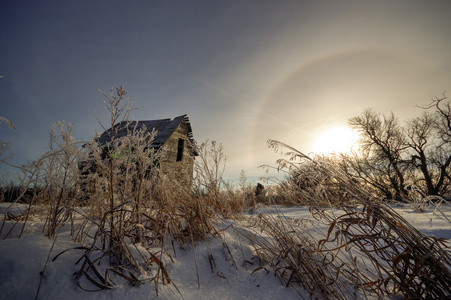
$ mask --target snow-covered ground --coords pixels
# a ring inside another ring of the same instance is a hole
[[[244,239],[242,235],[237,234],[238,230],[247,230],[244,221],[221,220],[217,227],[224,228],[230,225],[227,230],[221,231],[221,237],[216,237],[207,242],[196,243],[195,252],[190,248],[183,250],[176,246],[173,250],[169,250],[172,261],[167,254],[164,262],[172,283],[158,286],[159,299],[299,299],[300,295],[294,289],[285,287],[274,274],[263,269],[257,270],[260,265],[258,259],[253,256],[249,242]],[[35,299],[41,278],[40,275],[49,259],[39,291],[39,299],[147,299],[156,297],[155,284],[150,282],[133,287],[124,282],[113,289],[96,292],[88,292],[78,288],[74,274],[81,268],[76,263],[82,254],[82,250],[73,250],[65,252],[54,261],[52,259],[64,250],[80,246],[71,240],[70,229],[68,225],[61,230],[51,252],[52,241],[42,234],[42,221],[37,218],[30,220],[28,228],[22,238],[18,239],[18,228],[13,230],[9,238],[0,240],[0,299]],[[412,205],[396,205],[392,207],[409,222],[425,234],[447,239],[451,239],[451,224],[447,219],[451,219],[451,205],[444,205],[440,212],[430,207],[419,211]],[[261,207],[261,213],[270,213],[277,208],[286,218],[313,220],[307,207]],[[213,255],[215,264],[213,272],[210,265],[209,254]],[[10,228],[12,223],[6,221],[4,231]],[[2,212],[8,204],[0,202]],[[303,293],[303,297],[308,298],[308,293]],[[195,261],[194,256],[197,260],[197,269]]]

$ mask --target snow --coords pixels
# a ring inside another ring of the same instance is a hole
[[[159,299],[299,299],[300,295],[292,288],[286,288],[271,270],[259,269],[260,265],[258,259],[252,255],[252,247],[238,231],[247,231],[245,220],[218,220],[216,227],[226,229],[220,232],[220,237],[215,237],[206,242],[197,242],[194,253],[191,248],[181,249],[177,246],[169,250],[170,255],[163,256],[163,261],[172,283],[158,284]],[[80,245],[72,241],[69,224],[62,228],[52,249],[53,240],[48,239],[42,232],[43,221],[37,216],[28,221],[29,225],[22,238],[18,238],[21,226],[16,226],[7,239],[2,239],[14,222],[6,221],[0,244],[0,287],[2,299],[35,299],[41,278],[40,273],[44,270],[47,259],[49,259],[39,291],[39,299],[144,299],[155,298],[157,293],[155,284],[149,282],[133,287],[125,282],[113,289],[94,292],[87,292],[78,287],[74,275],[80,268],[76,263],[82,254],[82,250],[73,249]],[[451,223],[446,219],[451,217],[451,205],[442,205],[440,212],[433,207],[426,207],[419,211],[414,204],[391,205],[398,213],[419,230],[426,234],[441,238],[451,239]],[[260,208],[256,213],[270,214],[279,211],[286,218],[306,220],[314,222],[307,207],[291,207],[269,206]],[[215,265],[213,272],[208,257],[211,252]],[[9,203],[0,203],[2,214]],[[18,205],[11,208],[12,212],[26,207]],[[60,255],[56,260],[52,261],[56,255],[67,249],[72,249]],[[308,298],[308,293],[301,292],[303,297]],[[197,272],[194,256],[197,260]],[[90,286],[88,281],[84,287]]]

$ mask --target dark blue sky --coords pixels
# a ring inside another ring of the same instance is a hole
[[[65,120],[72,123],[74,136],[78,139],[88,139],[101,128],[96,122],[94,110],[105,124],[108,118],[99,89],[108,92],[111,87],[125,86],[137,107],[149,110],[147,115],[141,112],[135,114],[135,119],[154,119],[172,117],[187,113],[191,119],[195,138],[200,142],[210,139],[223,143],[228,157],[226,176],[230,178],[237,177],[241,169],[245,169],[249,177],[263,175],[259,165],[273,163],[276,156],[265,144],[268,138],[283,140],[305,152],[312,151],[316,137],[324,131],[337,126],[346,126],[347,120],[369,107],[383,113],[393,111],[403,119],[421,114],[415,106],[425,104],[451,87],[451,17],[451,1],[441,1],[294,1],[290,0],[258,1],[229,0],[225,1],[60,1],[3,1],[0,13],[0,76],[0,115],[14,122],[17,131],[0,124],[0,139],[10,141],[16,164],[22,164],[47,150],[48,132],[52,123]]]

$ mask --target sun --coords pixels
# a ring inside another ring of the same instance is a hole
[[[358,139],[358,133],[346,127],[333,127],[323,132],[316,140],[314,146],[314,153],[318,154],[322,154],[326,155],[336,153],[348,153],[356,147],[356,143]]]

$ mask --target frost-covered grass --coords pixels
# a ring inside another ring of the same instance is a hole
[[[344,174],[334,161],[310,158],[293,148],[275,141],[269,142],[272,147],[286,146],[291,152],[291,159],[278,161],[278,168],[291,176],[291,181],[282,181],[261,193],[246,184],[244,173],[238,190],[222,181],[222,174],[225,163],[222,146],[202,144],[198,150],[200,158],[195,165],[195,176],[191,188],[187,189],[159,172],[154,159],[158,153],[149,153],[144,132],[133,132],[124,140],[112,140],[110,148],[102,149],[95,141],[85,144],[85,150],[80,152],[70,135],[70,127],[59,124],[60,133],[51,130],[52,149],[25,168],[22,183],[15,196],[2,198],[16,203],[0,203],[0,295],[6,299],[139,299],[280,299],[315,298],[326,299],[431,298],[451,296],[451,254],[449,241],[451,229],[451,206],[445,202],[438,206],[434,199],[426,197],[421,204],[388,204]],[[112,113],[112,127],[118,118],[117,111],[127,110],[129,104],[120,105],[125,92],[121,87],[116,98],[112,90],[109,109]],[[102,158],[105,150],[108,158]]]
[[[295,227],[306,231],[313,239],[320,240],[326,237],[328,226],[321,221],[314,220],[308,208],[301,206],[296,207],[262,206],[251,214],[246,214],[240,219],[228,219],[218,218],[214,220],[216,232],[206,241],[196,241],[194,249],[187,245],[182,249],[178,246],[165,247],[167,252],[161,255],[161,248],[157,247],[151,249],[156,256],[160,255],[170,280],[157,283],[144,281],[138,286],[131,286],[127,280],[114,279],[116,284],[114,288],[95,292],[86,292],[78,286],[74,274],[80,270],[80,262],[76,264],[84,250],[74,248],[81,245],[72,241],[71,226],[67,224],[61,228],[51,251],[53,240],[48,239],[42,232],[43,224],[38,215],[31,218],[22,238],[18,238],[20,223],[12,230],[9,238],[0,241],[0,287],[3,299],[31,299],[35,298],[41,278],[40,272],[46,268],[39,292],[39,299],[146,299],[156,297],[157,287],[160,299],[290,299],[309,298],[309,293],[298,286],[294,289],[287,286],[280,278],[275,276],[275,270],[269,261],[261,261],[256,252],[258,246],[257,239],[263,238],[271,243],[273,238],[251,226],[255,220],[265,215],[274,219],[294,221]],[[438,238],[451,239],[451,225],[445,217],[451,217],[451,205],[445,204],[440,209],[440,213],[433,207],[423,207],[420,212],[415,204],[391,205],[395,211],[422,233]],[[26,205],[16,205],[10,208],[10,213],[14,215],[26,209]],[[357,298],[379,298],[375,293],[367,292],[366,296],[361,290],[356,294]],[[86,289],[98,289],[90,282],[83,277],[79,282]],[[15,222],[9,219],[4,225],[8,230]],[[9,203],[1,203],[2,213]],[[68,249],[73,249],[62,254],[53,261],[54,257]],[[334,210],[335,215],[344,214],[341,210]],[[153,270],[157,267],[153,261]],[[101,264],[107,264],[105,259]],[[286,231],[285,236],[291,234]]]

